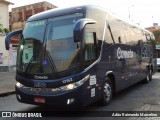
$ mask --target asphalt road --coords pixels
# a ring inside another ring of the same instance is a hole
[[[93,104],[82,110],[85,111],[92,111],[96,112],[109,111],[159,111],[160,113],[160,73],[156,73],[153,77],[153,80],[147,84],[141,83],[135,84],[135,85],[120,92],[116,94],[111,103],[107,106],[103,106],[103,107],[98,104]],[[41,107],[33,105],[26,104],[20,103],[17,101],[15,95],[9,95],[11,96],[1,97],[0,100],[0,111],[24,111],[28,112],[41,111],[39,112],[51,111],[53,112],[62,109],[59,109],[51,107]],[[84,119],[93,119],[91,120],[98,119],[104,119],[106,120],[106,117],[85,117],[84,113],[78,116],[80,117],[71,117],[65,118],[60,116],[55,118],[56,120],[59,119]],[[107,117],[107,120],[143,120],[143,118],[139,118],[139,117],[134,119],[133,117],[124,117],[126,118],[118,117]],[[160,120],[160,117],[156,117],[155,119],[154,117],[146,120]],[[0,118],[1,119],[9,119],[7,118]],[[11,118],[14,119],[18,119],[16,118]],[[83,115],[82,116],[82,117],[79,116]]]

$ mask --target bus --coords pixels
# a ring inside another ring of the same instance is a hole
[[[154,35],[151,33],[135,24],[124,21],[110,12],[100,7],[92,5],[82,5],[84,6],[79,6],[67,8],[59,8],[40,13],[32,16],[28,19],[23,30],[19,30],[9,33],[6,38],[6,48],[8,51],[10,41],[13,36],[19,36],[19,46],[17,52],[16,83],[15,87],[16,91],[16,97],[19,102],[38,105],[79,106],[84,107],[94,102],[98,102],[102,105],[106,105],[110,103],[115,93],[128,87],[140,81],[144,81],[147,83],[152,80],[153,67],[152,60],[153,49],[152,45],[152,41],[154,41]]]

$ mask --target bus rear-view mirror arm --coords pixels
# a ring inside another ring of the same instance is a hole
[[[75,23],[73,31],[74,41],[74,42],[78,42],[82,40],[82,35],[83,37],[82,33],[83,35],[83,30],[86,24],[96,24],[96,21],[92,19],[90,19],[84,18],[79,20]]]
[[[22,34],[22,31],[24,30],[19,30],[12,32],[8,33],[5,39],[5,44],[6,50],[9,50],[9,46],[12,36],[19,35],[17,34]]]

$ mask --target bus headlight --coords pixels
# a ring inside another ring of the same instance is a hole
[[[75,83],[73,83],[63,86],[62,87],[61,85],[60,90],[66,91],[64,90],[70,90],[76,88]]]
[[[19,82],[17,82],[16,85],[18,88],[22,88],[24,86]]]
[[[69,84],[68,86],[67,84],[67,89],[70,90],[74,88],[75,88],[75,84]]]
[[[84,82],[88,80],[90,75],[87,75],[86,77],[81,80],[77,82],[73,83],[60,87],[61,90],[71,90],[78,87],[79,86],[81,86]]]
[[[27,87],[20,83],[21,82],[16,82],[16,87],[24,89],[30,88],[31,87]]]

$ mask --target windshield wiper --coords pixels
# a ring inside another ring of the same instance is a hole
[[[33,55],[32,57],[29,62],[29,63],[26,64],[27,68],[26,66],[25,72],[29,72],[30,69],[30,72],[34,72],[38,69],[39,65],[37,61],[33,64],[32,65],[33,61]]]
[[[58,70],[56,68],[56,67],[50,54],[48,50],[46,50],[47,55],[46,53],[46,55],[51,65],[51,68],[53,72]]]

